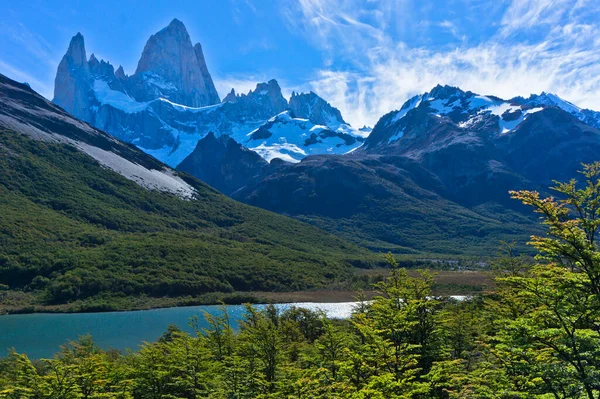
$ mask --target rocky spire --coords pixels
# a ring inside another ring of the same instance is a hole
[[[122,65],[119,65],[118,69],[115,72],[115,77],[120,80],[125,80],[127,77],[124,72]]]
[[[208,95],[208,99],[211,104],[215,104],[220,102],[219,96],[207,67],[204,56],[201,44],[197,43],[194,47],[194,49],[196,56]]]
[[[183,23],[175,18],[168,26],[151,36],[145,46],[134,76],[131,94],[139,101],[148,101],[159,97],[163,97],[180,104],[195,107],[211,105],[219,102],[217,94],[207,69],[201,49],[197,52],[193,47],[188,33]]]
[[[83,36],[78,32],[71,40],[67,51],[60,63],[57,69],[57,74],[55,80],[54,97],[53,102],[54,102],[75,116],[89,122],[91,118],[91,111],[88,103],[90,95],[91,86],[90,71],[87,59]]]
[[[86,53],[83,35],[79,32],[74,36],[73,36],[70,42],[67,52],[63,58],[63,61],[69,62],[69,66],[77,68],[80,67],[84,67],[87,63]]]
[[[226,102],[236,103],[238,99],[238,96],[237,96],[234,88],[231,89],[231,90],[223,100],[224,104]]]

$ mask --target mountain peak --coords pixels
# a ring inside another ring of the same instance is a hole
[[[159,33],[162,32],[177,33],[184,34],[189,36],[187,29],[183,23],[183,22],[176,18],[174,18],[169,24],[168,26],[162,29]]]
[[[53,101],[67,111],[79,118],[89,122],[91,118],[91,113],[88,106],[90,73],[90,68],[87,59],[83,35],[78,32],[71,40],[67,51],[59,64],[55,78],[54,97]]]
[[[252,94],[256,94],[263,95],[269,93],[269,94],[282,95],[281,93],[281,89],[276,79],[272,79],[267,82],[257,83],[256,87],[254,91],[251,91]]]
[[[275,79],[272,79],[267,82],[258,83],[254,91],[250,90],[248,97],[254,101],[265,105],[274,114],[278,114],[284,111],[288,106],[287,100],[283,97],[280,86]]]
[[[196,43],[194,46],[194,50],[200,71],[206,87],[208,98],[209,103],[216,104],[220,102],[220,99],[217,91],[211,76],[208,70],[203,52],[202,47],[200,43]]]
[[[318,125],[328,126],[333,129],[337,129],[342,124],[347,124],[344,120],[339,110],[331,105],[317,94],[310,90],[308,93],[292,93],[289,104],[290,108],[298,117],[308,119],[312,122]]]
[[[237,102],[238,98],[237,96],[234,88],[231,89],[231,90],[222,101],[224,103],[229,102],[233,103]]]
[[[122,80],[122,79],[126,79],[127,76],[125,75],[124,70],[121,64],[115,72],[115,74],[116,78]]]
[[[457,87],[447,85],[441,86],[443,85],[437,84],[429,93],[429,97],[444,99],[448,98],[454,95],[466,93],[464,91]]]
[[[542,91],[539,95],[535,94],[531,94],[528,98],[516,97],[510,100],[511,102],[515,102],[520,104],[532,106],[544,106],[557,107],[563,109],[563,110],[572,114],[577,114],[581,112],[581,108],[562,98],[555,94]]]
[[[132,92],[137,101],[150,101],[161,97],[186,106],[198,107],[216,104],[220,102],[211,77],[208,71],[200,45],[193,46],[189,35],[183,23],[175,18],[169,25],[150,37],[145,46],[134,76],[135,86]]]
[[[87,60],[84,39],[83,35],[79,31],[71,40],[67,51],[63,59],[67,58],[72,66],[82,66],[86,64]]]

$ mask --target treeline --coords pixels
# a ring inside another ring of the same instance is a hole
[[[561,398],[597,399],[600,395],[600,252],[596,244],[600,210],[600,164],[585,166],[586,187],[578,189],[574,182],[557,184],[555,189],[564,199],[540,198],[537,192],[521,191],[511,195],[538,211],[549,229],[545,237],[532,237],[531,243],[539,252],[540,264],[531,264],[510,253],[495,265],[497,289],[495,294],[460,302],[431,296],[432,275],[426,272],[411,278],[389,254],[387,260],[392,266],[390,276],[375,286],[380,295],[370,302],[360,301],[350,320],[336,321],[304,309],[291,309],[279,314],[272,305],[260,311],[249,305],[238,330],[233,330],[225,308],[220,316],[205,315],[209,327],[201,329],[197,320],[192,320],[195,334],[189,335],[172,326],[156,343],[148,343],[135,353],[105,352],[96,347],[89,337],[68,345],[52,359],[31,362],[25,355],[12,353],[0,363],[0,398],[374,398]]]

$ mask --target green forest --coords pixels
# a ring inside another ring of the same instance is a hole
[[[191,176],[181,175],[197,190],[194,201],[184,201],[173,195],[146,189],[99,164],[73,146],[35,140],[18,132],[0,130],[0,291],[28,294],[28,305],[49,305],[79,303],[78,311],[124,309],[131,298],[191,297],[201,302],[204,295],[213,298],[212,294],[231,295],[249,290],[292,291],[322,286],[349,278],[354,267],[370,267],[376,258],[368,251],[316,228],[292,219],[233,201]]]
[[[68,344],[53,358],[32,361],[22,354],[12,353],[0,361],[0,398],[359,398],[579,398],[596,399],[600,397],[600,254],[596,242],[600,212],[600,163],[584,166],[585,186],[578,187],[575,180],[555,185],[556,197],[543,198],[535,191],[511,192],[514,198],[533,208],[543,220],[547,234],[531,237],[530,245],[539,253],[535,260],[514,255],[511,244],[504,245],[505,253],[494,265],[496,288],[494,293],[459,301],[432,296],[432,274],[424,271],[417,277],[410,277],[391,255],[385,257],[391,268],[389,276],[374,287],[379,294],[373,301],[360,301],[349,320],[332,320],[321,314],[301,309],[292,309],[279,313],[272,306],[260,311],[249,305],[238,329],[233,329],[225,307],[219,317],[205,315],[210,327],[200,329],[197,320],[190,320],[196,334],[184,333],[174,326],[169,328],[157,342],[144,344],[137,352],[102,351],[89,336]]]

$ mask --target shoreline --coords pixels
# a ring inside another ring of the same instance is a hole
[[[310,303],[343,303],[356,301],[357,291],[314,290],[314,291],[282,292],[236,292],[248,300],[240,301],[214,301],[190,300],[184,297],[153,298],[149,301],[144,300],[148,298],[132,298],[141,302],[130,307],[98,310],[90,309],[82,309],[77,303],[53,305],[30,305],[5,307],[0,303],[0,317],[4,316],[21,314],[72,314],[142,311],[181,307],[232,305],[255,304],[280,304],[305,302]],[[365,298],[370,299],[376,295],[376,291],[364,291]]]
[[[274,292],[256,291],[225,293],[211,293],[196,297],[114,297],[91,298],[84,301],[78,301],[65,304],[48,305],[39,302],[38,298],[32,293],[16,292],[5,292],[0,301],[0,316],[15,314],[53,314],[102,313],[136,311],[180,307],[221,305],[262,304],[295,303],[300,302],[333,303],[354,302],[361,291],[366,299],[370,299],[378,293],[373,290],[361,290],[338,289],[332,288],[285,292]],[[493,281],[484,272],[476,271],[438,271],[435,278],[433,294],[437,296],[466,295],[474,295],[488,292],[493,289]],[[390,269],[370,269],[359,273],[371,276],[387,275]],[[409,274],[414,277],[418,272],[411,270]]]

